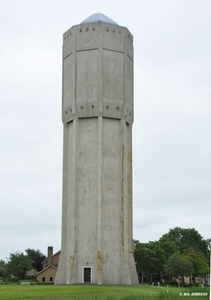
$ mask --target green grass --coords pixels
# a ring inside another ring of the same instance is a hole
[[[65,286],[43,285],[30,285],[28,286],[15,284],[7,285],[0,285],[0,300],[8,300],[6,299],[15,300],[61,300],[65,300],[69,299],[74,300],[121,300],[165,300],[186,299],[186,296],[181,297],[178,293],[183,293],[204,292],[209,293],[209,288],[194,288],[190,289],[178,288],[169,288],[168,293],[166,287],[137,286],[109,286],[101,285],[103,286],[93,285],[77,285]],[[199,298],[195,296],[188,296],[188,299],[194,299]],[[208,299],[208,296],[200,296],[200,299]]]

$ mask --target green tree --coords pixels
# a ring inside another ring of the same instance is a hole
[[[178,245],[177,245],[164,236],[160,238],[158,242],[161,249],[162,248],[164,252],[164,256],[165,264],[166,262],[171,255],[178,251],[179,251],[179,249]]]
[[[34,249],[29,248],[25,250],[26,253],[28,258],[30,259],[32,268],[39,272],[40,271],[42,270],[42,263],[46,258],[46,256],[45,255],[41,253],[39,249],[36,250]]]
[[[182,280],[183,285],[184,283],[184,276],[190,274],[192,270],[192,264],[189,260],[184,257],[181,256],[180,252],[175,252],[175,253],[171,255],[164,266],[164,271],[167,275],[172,277],[173,276],[178,278],[178,286],[180,286],[180,277]]]
[[[7,258],[6,272],[9,277],[12,276],[19,277],[20,279],[24,279],[26,271],[30,269],[31,267],[31,262],[29,258],[22,252],[16,251],[18,252],[12,253],[14,254],[10,253],[8,260]]]
[[[163,270],[163,266],[166,260],[165,250],[161,247],[161,244],[157,241],[154,242],[150,241],[148,245],[149,248],[153,251],[154,251],[155,255],[154,272],[158,275],[157,277],[159,277],[161,274]],[[160,278],[157,278],[158,280],[159,282],[160,280]]]
[[[145,282],[149,281],[151,282],[155,280],[161,281],[160,279],[163,268],[164,258],[165,258],[164,254],[164,250],[160,247],[158,242],[141,243],[137,241],[135,241],[134,246],[135,246],[134,251],[134,255],[136,263],[137,270],[140,281],[142,282],[143,278],[143,274],[144,276],[144,280]]]
[[[5,276],[6,262],[4,260],[0,260],[0,277],[4,277]]]
[[[193,228],[184,229],[184,228],[177,227],[173,229],[170,229],[168,233],[163,235],[162,238],[166,238],[167,239],[171,242],[175,244],[175,245],[179,250],[182,253],[188,249],[194,249],[195,251],[199,251],[207,255],[207,241],[203,239],[201,235]]]
[[[141,243],[137,242],[134,251],[134,256],[136,264],[137,271],[139,278],[139,279],[142,283],[142,275],[144,272],[145,276],[149,276],[153,273],[155,272],[156,257],[155,259],[156,254],[155,251],[151,250],[148,245],[149,244],[143,243]],[[150,281],[149,277],[148,280],[149,281]]]
[[[202,253],[204,257],[208,262],[209,256],[209,249],[210,240],[204,240],[202,236],[193,228],[184,229],[184,228],[177,227],[173,229],[170,229],[168,233],[165,234],[157,241],[146,243],[141,243],[138,241],[134,241],[134,254],[138,271],[139,277],[142,277],[142,272],[149,274],[151,279],[147,280],[152,282],[152,278],[156,276],[156,281],[162,281],[163,276],[164,266],[166,267],[168,260],[174,253],[179,252],[181,256],[183,253],[187,253],[191,249],[198,253]],[[201,265],[194,265],[193,268],[194,276],[198,276],[207,270],[204,263],[206,261],[200,256]],[[189,262],[194,263],[193,259],[192,259],[186,255],[183,259],[188,259]],[[184,266],[186,264],[183,262]]]
[[[191,262],[193,267],[192,271],[193,285],[195,285],[195,277],[202,276],[206,276],[209,272],[209,261],[206,256],[202,252],[198,251],[196,251],[193,249],[187,249],[183,254],[182,256],[186,259]],[[191,275],[189,272],[190,278],[191,281]]]

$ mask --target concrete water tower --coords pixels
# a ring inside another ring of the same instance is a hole
[[[133,255],[132,232],[132,128],[134,112],[133,101],[133,37],[127,28],[120,26],[103,14],[97,13],[92,15],[81,23],[70,28],[63,36],[63,60],[62,117],[64,128],[63,173],[62,235],[61,254],[55,284],[66,284],[91,283],[98,284],[139,284]]]

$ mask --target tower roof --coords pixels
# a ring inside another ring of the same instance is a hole
[[[97,23],[99,22],[111,24],[115,25],[119,25],[117,23],[105,15],[101,13],[97,12],[99,13],[95,13],[90,16],[82,22],[80,23],[83,24]]]

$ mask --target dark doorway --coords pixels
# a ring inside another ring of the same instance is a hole
[[[91,268],[89,267],[85,267],[84,270],[84,283],[91,283]]]

